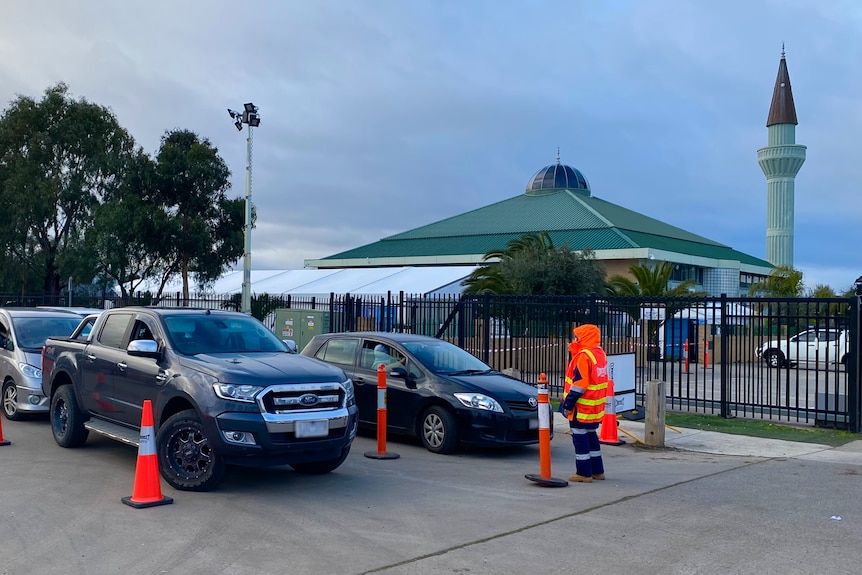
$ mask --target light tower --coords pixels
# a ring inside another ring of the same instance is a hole
[[[252,103],[245,103],[243,113],[228,109],[230,117],[235,120],[234,124],[237,130],[241,132],[243,124],[248,125],[247,138],[247,151],[245,212],[244,243],[243,278],[241,300],[241,311],[246,314],[251,314],[250,276],[251,272],[251,238],[252,216],[252,128],[260,126],[260,118],[257,107]]]
[[[783,44],[781,58],[767,121],[768,135],[768,145],[758,150],[758,162],[767,180],[767,231],[766,260],[774,265],[793,267],[794,257],[794,214],[795,178],[806,158],[806,146],[796,144],[795,133],[797,119]]]

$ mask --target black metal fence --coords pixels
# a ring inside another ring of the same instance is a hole
[[[660,379],[667,382],[669,410],[782,421],[809,425],[843,427],[860,432],[862,401],[859,390],[859,298],[666,298],[471,296],[448,295],[436,296],[412,295],[401,292],[376,295],[329,294],[314,296],[252,296],[252,313],[273,329],[276,309],[328,311],[328,325],[321,326],[324,331],[397,331],[447,339],[501,370],[508,370],[531,384],[544,372],[550,381],[552,396],[560,396],[573,326],[593,322],[602,330],[602,344],[608,354],[634,354],[636,397],[642,398],[647,380]],[[157,300],[151,297],[73,299],[73,305],[103,308],[130,305],[183,306],[219,309],[239,309],[239,295],[182,297],[174,294]],[[37,296],[18,298],[0,296],[5,305],[68,305],[68,301]]]

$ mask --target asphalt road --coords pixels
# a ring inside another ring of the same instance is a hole
[[[524,479],[524,473],[539,473],[539,447],[500,451],[468,451],[452,456],[433,455],[414,443],[389,440],[388,449],[402,456],[395,460],[368,459],[362,453],[376,451],[376,438],[359,436],[346,463],[326,476],[303,476],[286,467],[258,470],[234,468],[219,490],[205,494],[175,491],[162,482],[163,493],[174,498],[174,504],[137,510],[120,503],[132,492],[137,450],[93,435],[81,449],[61,449],[53,443],[47,421],[4,422],[4,437],[13,443],[0,448],[0,574],[301,574],[427,574],[574,573],[580,565],[598,562],[590,571],[626,573],[860,573],[859,545],[862,540],[862,465],[783,458],[738,457],[634,446],[603,446],[609,480],[554,489],[540,487]],[[559,429],[552,445],[552,476],[565,478],[573,468],[573,447]]]

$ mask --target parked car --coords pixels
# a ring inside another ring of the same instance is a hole
[[[158,466],[163,478],[175,489],[199,491],[214,489],[224,478],[227,465],[257,466],[290,465],[299,473],[322,474],[334,470],[346,460],[356,432],[356,410],[352,384],[342,370],[322,362],[288,353],[286,346],[254,318],[235,312],[187,308],[119,307],[85,318],[71,336],[47,338],[42,355],[42,390],[50,399],[50,423],[55,442],[66,449],[84,445],[90,431],[140,448],[144,403],[151,400]]]
[[[48,398],[41,392],[41,352],[43,344],[49,336],[70,335],[82,318],[73,312],[38,308],[1,308],[0,313],[0,376],[2,383],[2,409],[6,418],[12,420],[20,420],[31,414],[48,412]]]
[[[360,426],[377,429],[377,370],[380,363],[386,366],[387,396],[387,432],[419,437],[428,450],[437,453],[452,453],[462,445],[495,446],[534,444],[538,442],[539,414],[536,388],[493,369],[469,353],[448,342],[430,337],[407,334],[368,332],[323,334],[313,337],[301,352],[304,356],[314,357],[337,366],[344,370],[354,383]]]
[[[768,341],[757,347],[755,351],[756,355],[772,367],[782,367],[788,365],[793,366],[799,363],[828,364],[834,364],[838,362],[846,364],[849,351],[849,337],[846,330],[820,328],[806,330],[787,339],[777,339]]]

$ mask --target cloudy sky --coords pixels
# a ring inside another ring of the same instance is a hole
[[[245,196],[245,131],[237,133],[226,111],[250,101],[259,106],[263,124],[254,133],[253,197],[260,218],[252,236],[254,269],[302,268],[304,259],[316,259],[518,195],[536,170],[555,161],[558,146],[562,160],[585,173],[594,195],[764,258],[766,227],[766,181],[756,161],[756,150],[768,142],[765,124],[783,41],[798,115],[797,142],[808,146],[806,161],[796,181],[795,263],[810,286],[823,282],[842,292],[862,273],[857,237],[862,211],[862,3],[855,0],[505,0],[292,0],[244,2],[213,0],[5,0],[0,25],[0,104],[4,109],[19,93],[37,98],[57,81],[67,83],[73,95],[110,107],[140,145],[154,155],[166,129],[188,128],[213,141],[233,172],[232,196]]]

